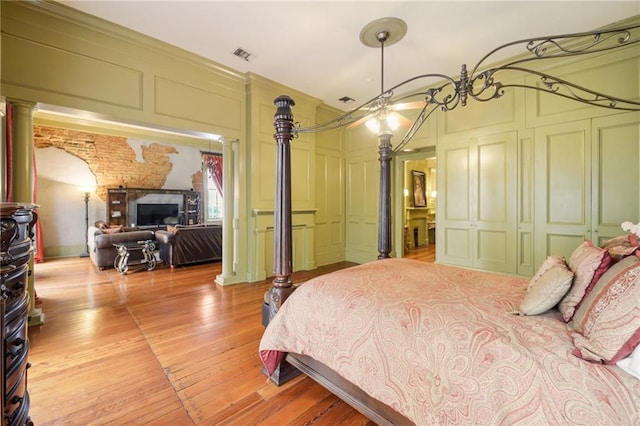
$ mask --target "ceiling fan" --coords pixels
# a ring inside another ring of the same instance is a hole
[[[386,17],[375,20],[366,25],[360,32],[360,39],[363,44],[369,47],[380,47],[381,55],[381,76],[380,80],[381,88],[380,94],[371,103],[367,110],[371,111],[349,125],[349,128],[353,128],[363,123],[373,132],[377,134],[382,130],[396,130],[399,126],[410,127],[413,122],[396,111],[425,108],[425,101],[398,103],[390,103],[390,98],[394,93],[384,91],[384,48],[401,40],[407,32],[407,25],[402,19],[391,17]]]

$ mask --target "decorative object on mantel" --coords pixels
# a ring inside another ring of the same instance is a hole
[[[400,151],[406,146],[430,115],[439,107],[444,112],[466,105],[469,98],[482,102],[500,98],[508,87],[520,88],[542,92],[594,106],[623,111],[640,111],[640,102],[608,95],[591,88],[584,87],[548,73],[528,67],[529,63],[598,54],[639,44],[640,38],[632,31],[640,29],[640,24],[623,27],[560,35],[539,37],[514,41],[501,45],[484,56],[469,70],[464,63],[458,78],[436,73],[422,74],[401,82],[359,106],[332,120],[305,128],[295,122],[291,109],[296,104],[290,96],[283,95],[273,100],[277,108],[275,115],[275,138],[277,146],[274,239],[274,280],[268,296],[270,300],[269,313],[271,318],[294,289],[291,279],[292,270],[291,171],[290,141],[301,133],[321,132],[349,126],[358,121],[401,103],[412,101],[423,101],[424,105],[415,120],[398,145],[394,149],[391,144],[392,133],[386,129],[378,134],[379,141],[380,181],[378,243],[379,259],[390,258],[391,246],[391,175],[390,164],[393,153]],[[497,78],[504,72],[515,72],[537,76],[537,84],[504,83]],[[523,54],[496,66],[483,67],[498,53],[515,47],[525,48]],[[425,88],[429,79],[437,81],[439,85],[407,94],[395,95],[398,91],[424,81]],[[387,19],[379,19],[367,25],[369,32],[379,23],[378,33],[386,31],[393,35],[393,29],[386,28]]]

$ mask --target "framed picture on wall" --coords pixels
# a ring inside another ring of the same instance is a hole
[[[426,196],[425,173],[420,171],[412,170],[412,179],[413,197],[414,207],[426,207],[427,203]]]

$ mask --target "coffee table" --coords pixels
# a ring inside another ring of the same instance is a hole
[[[155,246],[155,241],[151,240],[115,243],[114,244],[118,253],[114,262],[114,267],[120,274],[125,275],[129,270],[129,266],[137,266],[133,271],[141,270],[146,268],[149,271],[153,270],[157,265],[157,261],[154,254]],[[140,250],[143,255],[143,259],[133,261],[129,261],[130,253],[136,250]]]

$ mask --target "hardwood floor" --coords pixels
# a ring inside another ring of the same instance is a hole
[[[405,258],[434,263],[435,261],[435,244],[429,244],[429,245],[417,247],[411,250],[406,251],[404,257]]]
[[[28,384],[31,400],[30,416],[36,425],[144,425],[284,424],[299,425],[373,425],[370,421],[303,374],[280,388],[268,382],[261,372],[257,350],[263,327],[261,323],[261,300],[271,281],[222,287],[214,283],[214,277],[222,271],[220,262],[172,269],[161,265],[154,271],[142,271],[123,276],[112,269],[99,272],[87,257],[43,262],[34,266],[36,290],[45,314],[45,325],[30,328]],[[294,275],[294,282],[301,282],[319,274],[349,266],[345,262]],[[419,249],[408,254],[423,260],[427,254]]]

